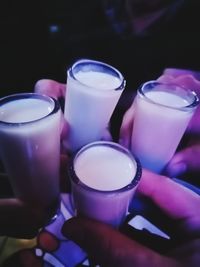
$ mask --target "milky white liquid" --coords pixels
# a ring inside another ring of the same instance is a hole
[[[131,159],[123,153],[116,150],[112,148],[104,146],[99,146],[97,147],[93,147],[87,150],[87,152],[83,153],[76,159],[75,164],[75,171],[77,175],[83,183],[92,188],[99,190],[105,191],[116,190],[124,187],[131,183],[131,182],[135,176],[136,170],[135,165]]]
[[[60,111],[47,116],[54,108],[54,102],[48,102],[42,99],[27,98],[27,99],[14,100],[5,104],[0,107],[0,121],[9,122],[11,124],[6,124],[0,123],[0,149],[1,157],[9,176],[15,195],[27,201],[46,206],[57,199],[59,192],[59,174],[60,136]]]
[[[151,91],[146,93],[146,97],[162,105],[158,105],[153,103],[138,95],[136,98],[135,105],[134,122],[132,136],[132,144],[131,149],[134,154],[140,159],[142,166],[155,172],[160,173],[172,157],[182,137],[193,114],[192,110],[188,111],[184,111],[179,108],[189,105],[186,99],[172,93],[161,91]]]
[[[69,132],[67,137],[68,147],[72,152],[83,146],[91,142],[100,140],[102,137],[109,122],[111,116],[120,97],[123,90],[114,90],[121,85],[122,81],[118,78],[109,74],[101,72],[93,71],[89,71],[85,72],[81,71],[75,74],[76,80],[68,74],[66,95],[65,110],[64,115],[66,119],[69,124]]]
[[[136,187],[122,191],[114,191],[125,187],[131,183],[134,179],[136,174],[136,162],[126,154],[109,146],[93,146],[84,151],[76,158],[74,163],[75,173],[82,183],[95,190],[86,189],[85,187],[80,184],[72,183],[72,189],[74,194],[75,204],[78,213],[84,214],[86,216],[100,220],[108,223],[117,226],[123,221],[127,213],[128,207],[135,191]]]

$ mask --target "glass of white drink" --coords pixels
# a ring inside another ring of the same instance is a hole
[[[67,85],[64,116],[69,125],[69,131],[65,143],[67,148],[73,152],[79,149],[83,146],[91,142],[101,140],[106,129],[109,123],[109,121],[125,86],[125,81],[122,75],[118,70],[111,66],[102,62],[87,59],[83,59],[74,63],[67,73]]]
[[[127,149],[113,142],[100,141],[89,144],[83,147],[75,156],[69,170],[70,180],[71,178],[73,202],[76,214],[80,214],[109,224],[115,227],[117,227],[123,223],[127,214],[129,206],[141,176],[141,169],[140,164],[137,159],[135,159]]]
[[[59,200],[59,175],[60,153],[60,130],[61,110],[57,101],[47,96],[31,93],[23,93],[8,96],[0,99],[0,155],[3,162],[15,195],[17,197],[34,206],[44,208],[50,217],[58,209]]]
[[[174,154],[192,116],[199,102],[198,98],[195,92],[181,87],[174,84],[164,84],[154,81],[149,81],[141,86],[138,91],[135,101],[134,123],[133,125],[131,149],[134,155],[138,157],[143,167],[158,173],[161,173]]]

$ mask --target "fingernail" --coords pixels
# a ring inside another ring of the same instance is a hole
[[[187,167],[186,163],[182,162],[180,162],[175,164],[174,164],[167,167],[167,172],[169,176],[174,177],[179,176],[184,173],[186,172],[187,168]]]

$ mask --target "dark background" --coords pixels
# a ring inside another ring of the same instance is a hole
[[[135,91],[140,84],[145,81],[156,78],[160,75],[165,67],[174,67],[195,69],[200,71],[200,20],[199,15],[200,5],[200,1],[196,0],[186,0],[182,8],[171,19],[166,25],[159,21],[150,34],[143,36],[133,36],[126,38],[122,38],[114,32],[105,15],[100,1],[88,0],[56,0],[37,0],[33,1],[17,0],[1,0],[0,7],[0,97],[14,92],[29,91],[33,90],[33,86],[38,79],[45,78],[55,79],[62,82],[66,82],[66,70],[73,61],[79,58],[91,58],[101,60],[111,64],[118,68],[124,75],[127,81],[127,87],[126,92],[131,91]]]

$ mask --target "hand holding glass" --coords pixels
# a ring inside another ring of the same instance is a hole
[[[173,84],[164,84],[154,81],[149,81],[141,86],[138,91],[135,101],[134,123],[132,132],[131,149],[134,155],[138,157],[143,167],[155,172],[160,173],[173,156],[195,110],[199,102],[199,100],[195,92]]]
[[[15,196],[34,206],[46,208],[50,215],[54,213],[58,207],[59,199],[59,175],[60,153],[60,129],[61,111],[58,102],[50,97],[33,93],[27,93],[8,96],[0,99],[0,154],[11,183]]]

